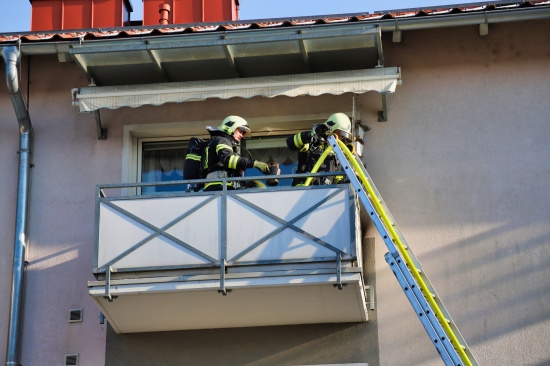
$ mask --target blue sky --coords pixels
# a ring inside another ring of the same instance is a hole
[[[321,0],[241,0],[240,11],[240,20],[308,16],[313,15],[373,12],[381,10],[426,7],[436,5],[461,3],[459,1],[445,0]],[[29,0],[0,0],[0,33],[21,32],[30,32],[31,8]],[[133,20],[142,19],[142,0],[131,0],[134,10],[131,16]]]

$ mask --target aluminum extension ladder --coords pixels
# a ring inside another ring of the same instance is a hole
[[[402,235],[394,220],[360,160],[349,150],[345,144],[334,136],[328,138],[329,145],[319,160],[322,161],[332,149],[337,156],[356,193],[382,237],[389,251],[385,257],[393,272],[435,347],[446,365],[463,366],[478,366],[477,362],[424,272]]]

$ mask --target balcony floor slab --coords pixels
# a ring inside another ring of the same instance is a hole
[[[110,286],[110,294],[117,297],[111,302],[105,299],[105,285],[98,281],[89,283],[89,293],[117,333],[146,332],[264,326],[300,324],[353,322],[367,322],[367,315],[364,286],[361,273],[342,273],[341,281],[347,285],[341,290],[333,286],[337,283],[336,274],[318,274],[295,276],[226,278],[225,288],[232,291],[225,297],[216,291],[220,288],[220,280],[151,282],[127,281]]]

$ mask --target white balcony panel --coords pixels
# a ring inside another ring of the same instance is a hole
[[[356,239],[356,214],[351,191],[347,186],[333,188],[311,189],[295,189],[272,191],[233,191],[224,196],[220,193],[157,198],[143,197],[111,199],[103,198],[99,200],[97,258],[96,272],[104,272],[109,265],[113,271],[163,267],[202,265],[219,266],[220,261],[225,260],[230,264],[265,261],[311,260],[341,257],[348,260],[357,254]]]
[[[293,224],[300,229],[330,244],[345,253],[350,254],[350,224],[351,214],[346,191],[341,192]],[[228,256],[230,260],[254,243],[283,226],[264,214],[258,212],[240,202],[230,199],[228,203]],[[280,259],[305,259],[336,256],[335,252],[324,247],[313,240],[292,229],[285,229],[241,258],[242,261],[256,261]],[[329,189],[316,190],[284,191],[269,194],[262,192],[239,195],[255,205],[288,222],[294,219],[323,199],[336,191]]]
[[[342,273],[342,281],[348,285],[340,291],[332,285],[336,283],[336,275],[331,273],[298,276],[256,277],[240,277],[232,278],[229,274],[226,283],[227,287],[233,290],[225,297],[216,292],[219,287],[219,279],[193,281],[174,281],[159,283],[130,283],[123,281],[114,281],[111,290],[111,294],[118,297],[112,303],[104,299],[105,288],[99,280],[91,284],[90,294],[117,333],[168,331],[195,329],[244,327],[303,324],[350,322],[363,322],[367,320],[367,313],[361,272],[356,272]]]

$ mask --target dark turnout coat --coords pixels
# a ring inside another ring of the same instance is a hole
[[[218,130],[210,130],[211,138],[205,149],[205,164],[203,170],[205,177],[212,172],[225,171],[228,177],[235,177],[240,176],[245,169],[253,167],[254,160],[243,157],[238,154],[239,144],[233,137],[222,131]],[[218,185],[221,189],[221,182],[206,183],[205,188],[215,189],[214,185]],[[229,184],[227,186],[233,186]]]
[[[310,131],[303,131],[287,138],[287,145],[290,150],[298,151],[298,165],[296,173],[303,173],[310,172],[326,148],[328,143],[323,137],[318,136]],[[319,168],[317,172],[334,172],[343,170],[335,154],[331,152],[325,159]],[[341,175],[336,177],[317,177],[312,180],[312,185],[335,184],[342,179]],[[292,182],[292,186],[303,184],[306,179],[302,178],[295,178]]]

